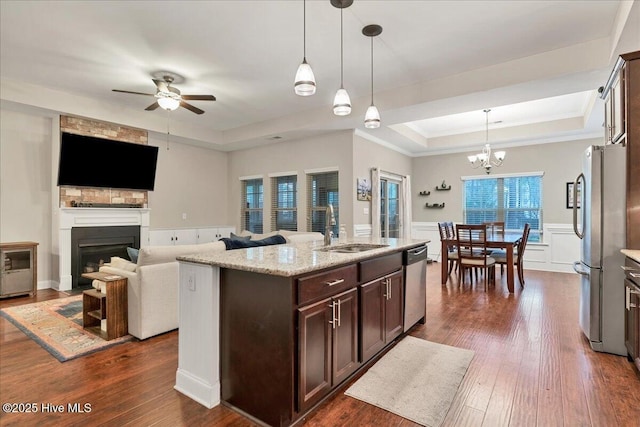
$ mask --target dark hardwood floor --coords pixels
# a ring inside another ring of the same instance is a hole
[[[485,292],[482,285],[458,287],[457,283],[439,284],[439,264],[431,264],[428,270],[428,305],[427,324],[414,327],[410,335],[440,343],[475,350],[475,356],[444,422],[445,426],[640,426],[640,376],[625,357],[592,352],[581,333],[578,324],[578,279],[575,275],[529,271],[525,272],[526,286],[511,295],[506,292],[506,277]],[[77,403],[91,405],[91,413],[62,413],[0,414],[0,426],[56,425],[163,426],[253,426],[251,421],[223,406],[209,410],[174,390],[177,361],[178,333],[172,332],[143,341],[123,344],[101,352],[64,363],[59,362],[5,319],[0,317],[0,400],[4,403],[28,403],[62,405]],[[304,420],[305,426],[416,426],[412,422],[344,395],[342,389]],[[0,308],[67,296],[51,290],[42,290],[33,298],[24,297],[0,300]]]

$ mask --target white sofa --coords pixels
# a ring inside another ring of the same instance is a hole
[[[128,278],[128,330],[130,334],[140,339],[145,339],[178,328],[178,305],[179,285],[178,264],[176,257],[186,255],[219,251],[225,251],[225,246],[223,242],[217,242],[194,245],[160,246],[149,246],[140,249],[137,264],[120,259],[114,259],[100,268],[101,272],[120,275]]]
[[[137,264],[120,258],[112,258],[111,262],[101,267],[100,272],[120,275],[128,278],[128,330],[130,334],[140,339],[145,339],[178,328],[178,321],[179,269],[176,257],[186,255],[227,250],[223,241],[194,245],[160,246],[148,246],[140,249]],[[322,233],[305,232],[294,232],[283,230],[264,234],[254,234],[247,232],[239,233],[244,236],[251,235],[252,240],[258,240],[280,233],[290,243],[324,240]]]

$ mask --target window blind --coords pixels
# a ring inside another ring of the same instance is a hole
[[[307,175],[307,230],[316,232],[325,233],[326,221],[326,212],[328,204],[332,204],[336,223],[333,229],[334,236],[338,236],[339,228],[339,191],[338,184],[340,175],[336,172],[316,173]]]
[[[241,212],[241,223],[244,229],[256,233],[263,233],[263,180],[259,179],[242,180]]]
[[[272,230],[284,230],[297,231],[297,175],[290,175],[288,176],[279,176],[271,178],[272,197],[272,213],[271,222]]]
[[[525,223],[529,223],[531,228],[531,240],[535,240],[540,238],[543,226],[542,187],[542,176],[538,174],[529,176],[520,174],[516,176],[503,175],[495,178],[463,178],[463,221],[468,224],[479,224],[490,221],[505,221],[505,231],[518,232],[523,230]]]

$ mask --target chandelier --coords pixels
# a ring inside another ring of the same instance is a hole
[[[494,154],[495,159],[491,158],[492,151],[488,139],[488,123],[490,109],[485,109],[484,111],[486,115],[486,135],[485,144],[482,150],[482,152],[475,155],[468,156],[468,160],[473,168],[483,167],[486,171],[489,175],[493,166],[500,167],[503,162],[506,155],[505,151],[496,151]]]

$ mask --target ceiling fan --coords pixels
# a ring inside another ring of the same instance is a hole
[[[180,90],[170,85],[174,81],[174,77],[169,75],[164,75],[162,80],[158,79],[152,79],[158,89],[155,94],[144,93],[124,90],[113,89],[114,92],[153,96],[158,99],[144,110],[151,111],[161,107],[166,110],[175,110],[180,106],[189,110],[197,114],[203,114],[204,111],[184,101],[186,100],[213,101],[217,99],[212,95],[182,95]]]

